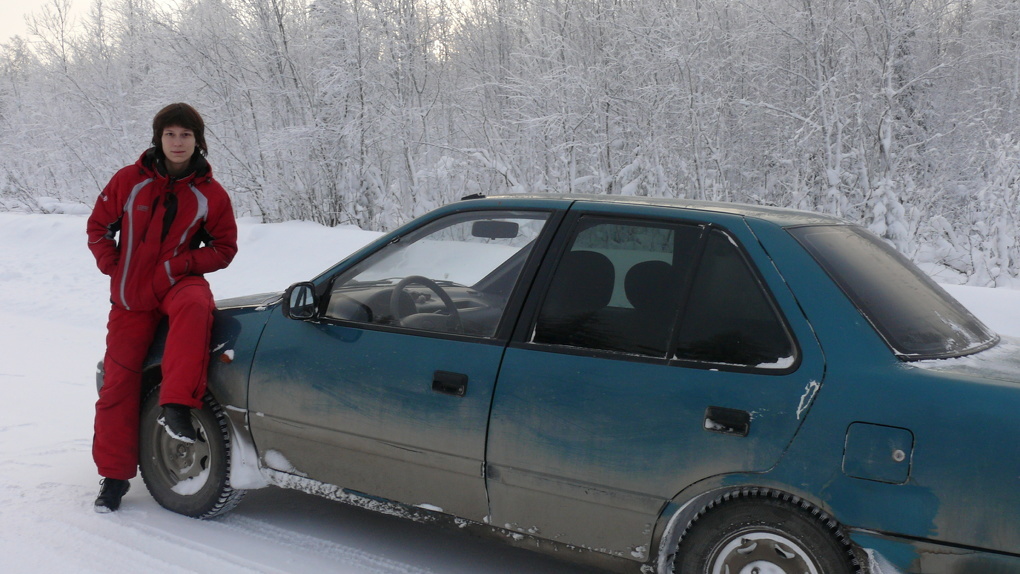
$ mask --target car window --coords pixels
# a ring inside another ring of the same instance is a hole
[[[532,342],[611,351],[665,358],[682,282],[693,260],[703,229],[698,226],[637,221],[626,222],[594,217],[583,217],[573,235],[569,248],[558,263],[542,305],[532,335]]]
[[[721,230],[715,229],[709,234],[702,259],[692,284],[691,292],[680,321],[673,358],[683,361],[765,369],[786,369],[793,366],[795,355],[793,342],[771,299],[764,289],[734,241]]]
[[[433,222],[389,244],[334,280],[324,314],[329,319],[485,337],[494,336],[507,303],[532,247],[548,218],[545,212],[496,212],[484,211],[455,214]]]
[[[790,233],[802,244],[877,330],[894,352],[904,359],[946,358],[976,352],[996,343],[999,338],[943,289],[893,248],[875,236],[858,227],[848,226],[808,226],[790,229]]]
[[[677,360],[681,365],[786,370],[795,364],[795,346],[772,301],[733,240],[724,231],[691,224],[670,224],[642,221],[624,222],[594,217],[582,217],[568,249],[558,263],[532,333],[532,342]]]

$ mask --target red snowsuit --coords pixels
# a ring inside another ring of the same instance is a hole
[[[191,164],[192,172],[179,179],[166,177],[164,169],[157,169],[155,150],[150,149],[134,164],[117,171],[99,197],[86,226],[90,246],[100,270],[111,277],[111,311],[109,316],[104,381],[96,407],[93,455],[100,474],[106,478],[129,479],[136,475],[138,462],[138,440],[142,366],[160,320],[169,317],[169,330],[163,357],[160,404],[177,403],[197,409],[205,392],[214,301],[208,284],[202,274],[225,268],[235,256],[237,231],[231,203],[224,189],[213,177],[207,161],[196,153]]]

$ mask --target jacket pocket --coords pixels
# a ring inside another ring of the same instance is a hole
[[[187,276],[190,270],[190,258],[189,259],[186,254],[173,257],[165,261],[158,266],[153,280],[153,289],[157,299],[162,300],[168,291],[181,279]]]

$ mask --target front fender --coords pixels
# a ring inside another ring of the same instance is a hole
[[[246,407],[248,375],[256,347],[272,310],[279,305],[280,293],[270,293],[217,301],[210,341],[210,361],[207,387],[220,404]],[[143,397],[147,391],[161,381],[161,367],[168,331],[168,322],[165,317],[158,326],[143,366]],[[97,369],[97,391],[102,387],[104,371],[101,360]]]
[[[264,328],[273,310],[278,306],[280,294],[265,294],[217,302],[210,341],[210,357],[207,390],[227,414],[230,426],[232,460],[230,481],[234,488],[245,489],[262,487],[268,484],[260,472],[256,450],[250,432],[247,417],[248,378],[253,357]],[[162,381],[161,367],[169,323],[164,319],[159,326],[143,367],[141,398]],[[103,384],[104,368],[100,360],[96,374],[97,393]]]
[[[269,486],[270,483],[262,472],[257,451],[250,430],[247,410],[229,406],[224,406],[224,411],[227,416],[230,428],[230,470],[229,483],[232,488],[239,489],[254,489]]]

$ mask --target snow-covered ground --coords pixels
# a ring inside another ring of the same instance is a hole
[[[98,516],[91,508],[99,483],[90,455],[95,365],[103,354],[108,295],[106,278],[99,273],[85,244],[85,215],[32,215],[0,213],[0,400],[0,560],[5,571],[126,573],[143,572],[293,572],[465,574],[490,572],[579,573],[585,571],[536,554],[458,533],[371,513],[300,493],[271,488],[251,492],[234,512],[212,521],[197,521],[160,509],[136,477],[119,513]],[[208,276],[218,298],[282,289],[292,282],[308,279],[378,235],[353,228],[328,228],[301,222],[267,225],[241,220],[238,256],[229,269]],[[998,333],[1020,336],[1020,291],[946,286]]]

